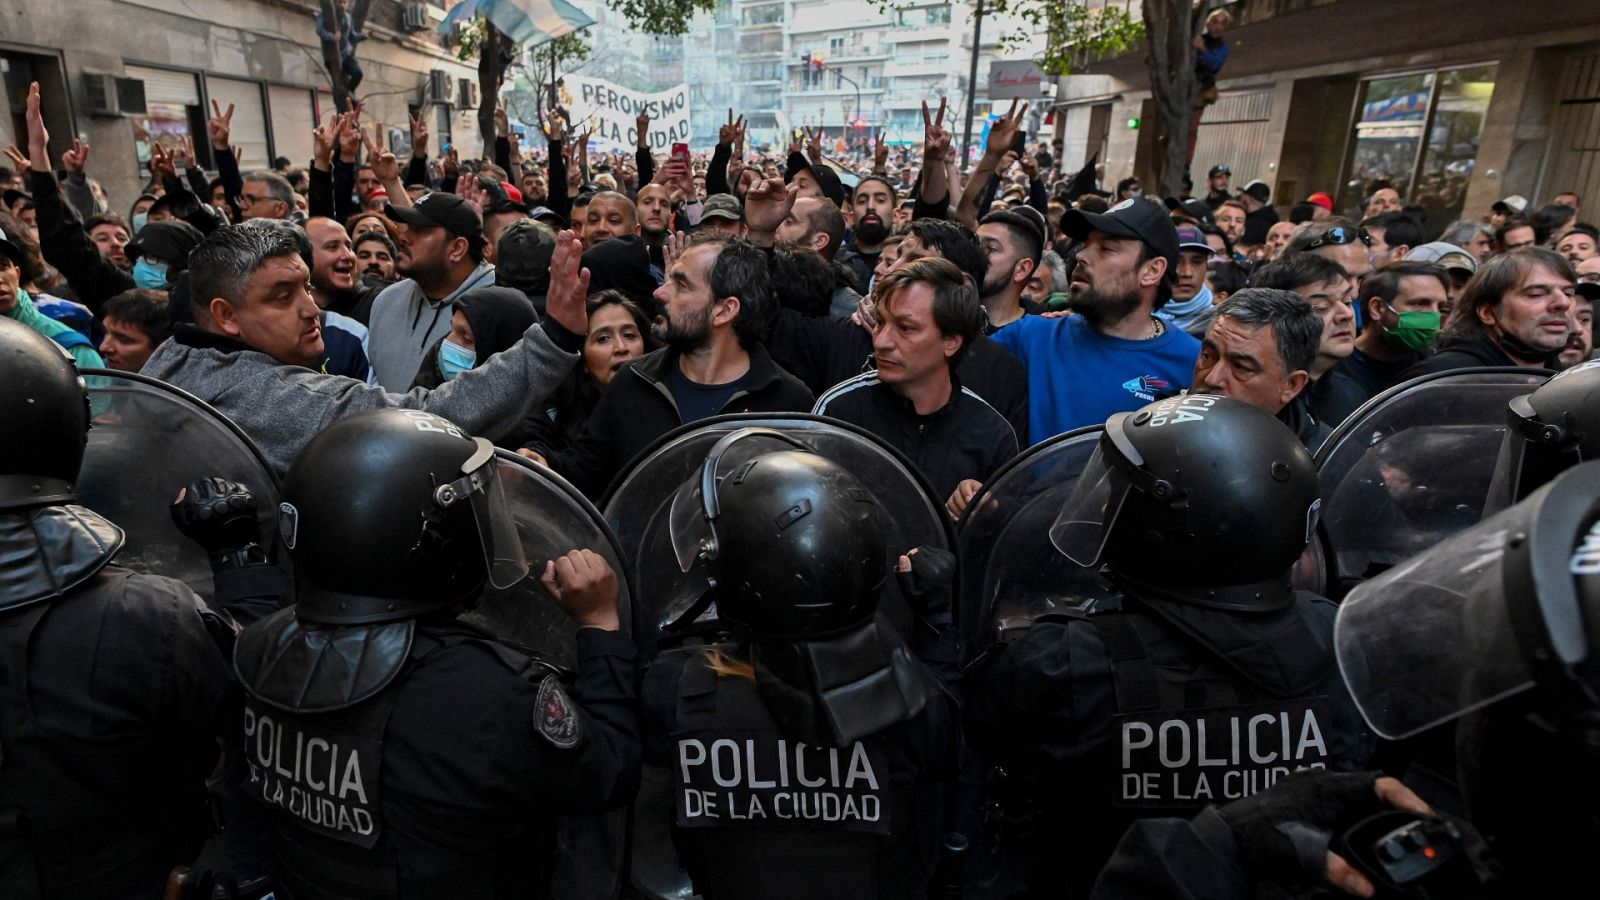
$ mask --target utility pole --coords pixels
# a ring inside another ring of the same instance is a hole
[[[976,77],[978,66],[984,9],[984,0],[976,0],[975,19],[967,91],[967,106],[963,136],[961,167],[964,171],[969,161],[975,110]]]

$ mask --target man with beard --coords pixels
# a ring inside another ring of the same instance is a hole
[[[385,389],[402,392],[409,389],[429,349],[451,329],[453,300],[470,289],[494,284],[494,267],[484,260],[485,245],[480,215],[462,197],[438,191],[425,195],[412,207],[385,206],[385,215],[404,226],[399,237],[397,270],[405,279],[384,289],[374,301],[369,319],[372,371]]]
[[[394,281],[396,248],[394,244],[385,233],[369,231],[355,240],[353,250],[356,256],[360,275],[364,282],[381,282],[383,287]]]
[[[859,284],[865,286],[870,282],[885,240],[889,236],[899,194],[884,176],[868,175],[858,183],[851,196],[852,206],[855,213],[855,229],[851,240],[838,255],[839,261],[852,269]]]
[[[1178,254],[1176,230],[1161,204],[1136,198],[1120,203],[1104,214],[1070,210],[1063,218],[1063,232],[1083,243],[1071,281],[1069,306],[1078,314],[1059,318],[1025,317],[994,335],[995,340],[1018,357],[1026,368],[1030,395],[1030,436],[1035,442],[1081,426],[1103,423],[1113,413],[1136,409],[1189,382],[1201,343],[1180,329],[1169,327],[1153,314],[1170,298]]]
[[[316,217],[307,221],[304,230],[312,248],[311,287],[313,298],[322,309],[354,320],[364,325],[369,318],[373,304],[384,285],[368,284],[360,280],[360,261],[343,225],[330,218]]]
[[[712,234],[696,234],[668,270],[667,278],[654,295],[661,311],[651,331],[666,346],[629,363],[616,373],[573,448],[562,461],[560,472],[591,497],[599,497],[621,465],[678,426],[721,414],[748,412],[809,411],[814,399],[810,390],[774,362],[763,344],[777,309],[764,251],[745,240]]]
[[[1580,281],[1576,286],[1574,301],[1574,321],[1576,325],[1565,347],[1558,356],[1558,367],[1564,370],[1588,361],[1591,357],[1594,345],[1593,334],[1593,301],[1600,296],[1600,284]]]
[[[525,173],[522,178],[519,186],[523,195],[524,203],[532,207],[545,204],[549,197],[547,180],[543,170],[534,169]]]
[[[1027,305],[1023,293],[1043,251],[1043,235],[1032,220],[1020,212],[1001,210],[987,214],[977,228],[977,236],[988,260],[988,269],[980,287],[980,298],[987,314],[988,324],[985,330],[990,335],[1030,314],[1037,314],[1042,308]]]
[[[1514,366],[1550,368],[1570,336],[1576,273],[1565,257],[1545,248],[1523,247],[1492,257],[1481,265],[1455,306],[1439,337],[1440,352],[1417,363],[1399,376],[1401,381],[1429,373],[1476,366]]]
[[[856,275],[841,262],[834,264],[841,253],[839,248],[846,229],[844,217],[838,208],[829,201],[800,196],[777,230],[776,236],[779,241],[815,251],[836,270],[834,289],[830,298],[829,315],[835,318],[847,317],[857,309],[862,296],[855,287],[866,284],[862,281],[851,284]]]

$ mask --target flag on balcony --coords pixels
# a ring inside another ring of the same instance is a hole
[[[463,0],[448,12],[440,26],[440,32],[447,32],[458,22],[464,22],[473,15],[481,14],[512,40],[528,48],[534,48],[594,24],[596,20],[565,0]]]

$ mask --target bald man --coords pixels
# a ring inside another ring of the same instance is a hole
[[[586,249],[591,248],[609,239],[620,235],[640,233],[639,217],[635,204],[623,194],[613,191],[602,191],[595,194],[586,209],[583,239]]]

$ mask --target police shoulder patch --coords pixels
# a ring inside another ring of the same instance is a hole
[[[581,738],[581,724],[576,708],[566,693],[557,676],[550,674],[540,682],[533,718],[534,727],[537,733],[559,749],[570,749],[576,746]]]

